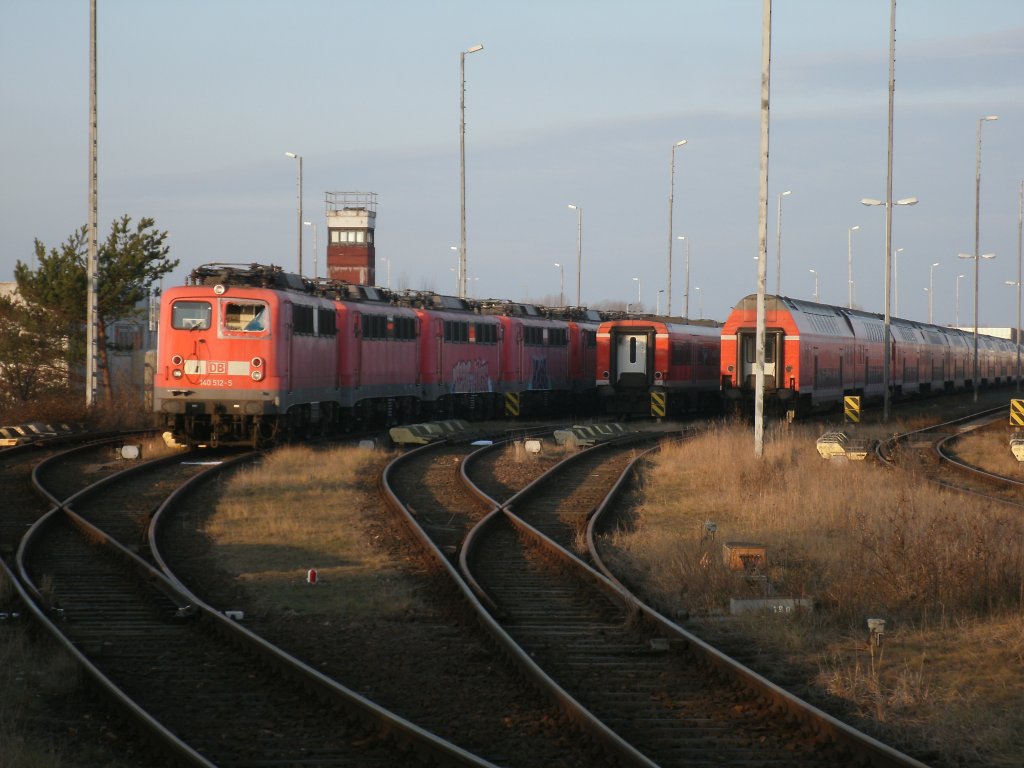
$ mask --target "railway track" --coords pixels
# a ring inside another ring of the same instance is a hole
[[[947,489],[1006,504],[1024,507],[1024,482],[1017,478],[978,466],[967,461],[957,453],[957,443],[971,435],[1000,428],[1005,422],[1006,406],[988,409],[917,431],[895,435],[887,442],[879,445],[876,453],[887,466],[921,472],[931,481]]]
[[[461,574],[473,592],[468,598],[506,653],[580,724],[587,737],[623,765],[922,765],[816,710],[754,675],[656,614],[586,563],[599,559],[584,546],[588,519],[636,456],[635,445],[598,447],[557,465],[500,503],[478,487],[475,494],[492,508],[460,545],[442,508],[425,515],[416,507],[413,516],[425,544],[435,543],[435,557],[452,573],[457,550]],[[506,492],[516,484],[494,479],[500,451],[487,450],[489,467],[478,453],[464,463],[463,476],[477,485]]]
[[[74,478],[88,459],[80,452],[52,457],[34,472],[38,488],[54,502],[52,508],[36,521],[22,539],[17,552],[19,587],[31,610],[103,688],[113,695],[129,718],[159,744],[160,760],[177,764],[208,766],[490,765],[395,716],[285,654],[205,604],[145,559],[153,543],[143,523],[167,492],[198,472],[178,457],[141,464],[76,490]],[[72,455],[77,469],[61,471],[59,465]]]

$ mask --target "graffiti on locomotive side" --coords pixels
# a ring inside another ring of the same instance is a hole
[[[464,360],[455,364],[452,369],[452,386],[454,392],[493,392],[493,383],[489,374],[489,361],[482,359],[475,360]]]

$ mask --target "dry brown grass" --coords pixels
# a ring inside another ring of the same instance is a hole
[[[699,621],[710,632],[744,636],[779,668],[802,668],[821,694],[840,698],[869,721],[868,729],[939,755],[941,765],[1012,765],[1024,758],[1019,705],[1024,695],[1024,622],[1019,615],[1024,591],[1024,520],[1016,511],[936,489],[914,474],[889,473],[871,462],[823,461],[814,448],[820,430],[797,426],[769,432],[763,459],[754,458],[750,427],[729,424],[689,443],[661,452],[639,490],[639,507],[633,526],[614,535],[616,565],[649,592],[651,601],[665,612],[711,618]],[[768,546],[768,581],[777,594],[815,599],[816,611],[795,622],[763,614],[726,619],[729,598],[764,595],[765,581],[750,581],[723,566],[722,545],[729,541],[754,541]],[[867,617],[887,619],[886,639],[880,649],[867,645]],[[707,520],[717,524],[714,540],[705,532]]]
[[[205,529],[215,547],[219,566],[253,589],[248,590],[256,611],[341,614],[351,617],[378,611],[400,614],[409,608],[415,585],[397,569],[375,539],[383,535],[372,528],[376,479],[384,459],[379,453],[351,448],[317,450],[309,447],[286,447],[271,453],[260,466],[240,472],[231,479]],[[316,585],[306,583],[308,569],[316,569],[318,577]]]

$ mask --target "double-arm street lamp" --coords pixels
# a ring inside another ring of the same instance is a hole
[[[994,253],[982,254],[978,256],[971,254],[964,254],[962,253],[957,255],[962,259],[969,259],[975,261],[974,302],[973,347],[973,372],[972,379],[973,383],[974,401],[978,400],[980,382],[978,381],[979,369],[978,346],[978,329],[979,283],[978,279],[979,273],[979,264],[981,260],[989,260],[994,259],[996,255]]]
[[[915,205],[919,200],[915,197],[905,198],[891,202],[892,150],[892,121],[894,80],[895,0],[893,0],[891,8],[890,63],[889,149],[888,154],[887,197],[885,201],[863,197],[861,203],[868,206],[886,206],[885,245],[884,318],[883,373],[883,421],[889,421],[891,392],[890,391],[891,381],[890,361],[892,344],[891,327],[891,283],[893,255],[891,251],[891,218],[893,207],[903,205]]]

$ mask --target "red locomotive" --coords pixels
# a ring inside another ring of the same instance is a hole
[[[384,289],[338,282],[314,283],[275,267],[255,265],[206,265],[193,271],[186,285],[165,291],[154,381],[154,406],[178,441],[190,444],[263,443],[284,435],[365,424],[407,421],[436,415],[478,417],[532,414],[582,403],[593,388],[593,340],[598,318],[588,313],[574,318],[548,316],[534,306],[504,302],[475,302],[429,293],[393,293]]]
[[[719,363],[720,345],[718,328],[710,325],[672,323],[656,318],[621,318],[602,322],[597,333],[597,392],[604,411],[611,414],[627,416],[651,415],[657,417],[678,416],[688,411],[715,409],[719,402]]]
[[[767,296],[765,300],[765,404],[800,413],[830,408],[841,403],[844,395],[859,395],[871,400],[884,396],[884,319],[882,315],[785,297]],[[973,386],[973,334],[956,329],[894,318],[891,319],[891,392],[894,397],[958,390]],[[753,399],[756,353],[756,295],[748,295],[735,306],[722,329],[721,378],[723,396],[729,403],[749,402]],[[1005,383],[1013,377],[1016,349],[1009,340],[983,335],[978,340],[979,384],[984,385]]]

